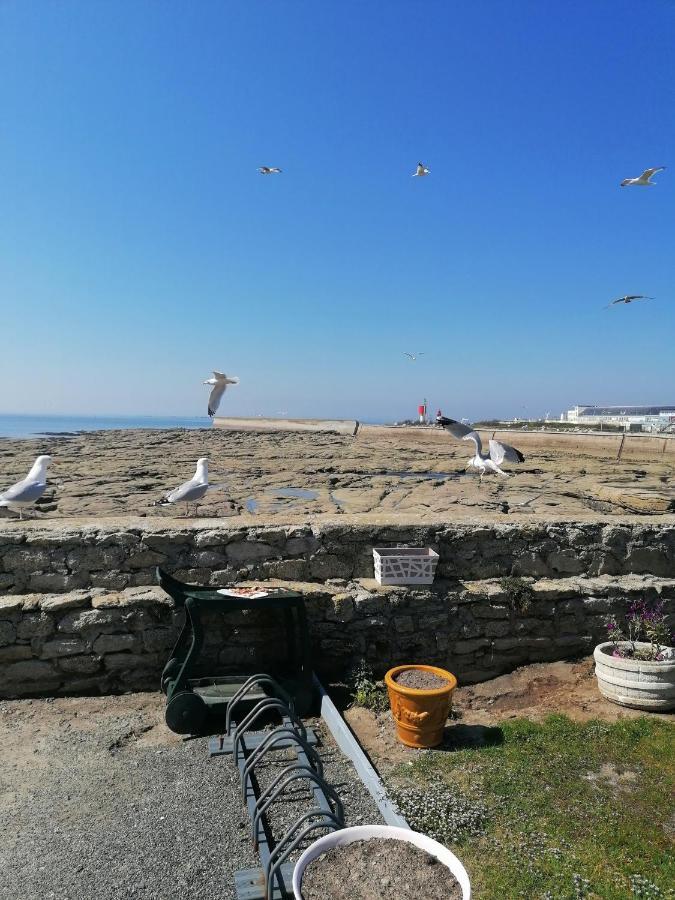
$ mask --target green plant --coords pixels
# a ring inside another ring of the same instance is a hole
[[[376,681],[372,671],[363,660],[352,672],[348,682],[350,691],[351,705],[369,709],[377,713],[386,711],[390,708],[386,687],[382,681]]]
[[[669,641],[675,640],[675,636],[671,636],[664,608],[664,601],[650,603],[644,600],[637,600],[630,604],[625,620],[625,626],[620,625],[615,617],[610,617],[606,623],[609,637],[614,646],[613,655],[619,657],[658,661],[666,658],[665,652]],[[635,643],[643,639],[651,645],[647,648],[637,648]]]
[[[506,576],[500,579],[500,585],[502,589],[507,595],[508,600],[511,607],[514,611],[523,614],[529,611],[534,595],[531,584],[523,578],[519,576]]]

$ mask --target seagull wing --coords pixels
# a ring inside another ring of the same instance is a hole
[[[494,463],[498,466],[505,461],[517,463],[524,462],[524,456],[520,451],[513,447],[495,440],[489,440],[489,451],[490,457]]]
[[[640,177],[640,180],[644,179],[646,180],[652,177],[657,172],[665,170],[666,166],[660,167],[649,168],[644,171]]]
[[[227,385],[226,380],[219,380],[217,384],[213,388],[210,394],[208,402],[208,414],[211,418],[215,415]]]
[[[40,483],[24,479],[9,488],[0,495],[0,501],[7,503],[30,503],[35,501],[41,497],[46,488],[46,483]]]
[[[407,352],[403,352],[405,353],[403,354],[411,359],[415,359],[414,358],[413,354]]]
[[[467,428],[467,433],[460,439],[465,440],[469,440],[474,442],[475,447],[477,455],[480,455],[482,451],[482,442],[480,437],[477,431]],[[463,427],[467,426],[460,426]]]
[[[208,483],[194,481],[193,479],[184,483],[166,495],[166,499],[170,502],[193,502],[202,498],[206,493],[208,489]]]
[[[475,434],[476,433],[473,428],[450,418],[445,420],[441,420],[443,428],[453,437],[458,440],[463,439],[470,434]]]

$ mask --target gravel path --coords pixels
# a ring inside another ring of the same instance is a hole
[[[95,897],[143,898],[147,900],[234,898],[233,872],[258,864],[248,837],[248,818],[240,799],[239,779],[230,758],[208,759],[205,739],[183,741],[163,726],[163,697],[155,693],[112,697],[0,702],[1,759],[0,782],[0,899],[9,900],[44,898],[83,900]],[[347,825],[381,821],[377,809],[348,763],[328,738],[321,751],[329,781],[337,787],[345,805]],[[279,811],[274,825],[281,828],[290,821],[300,799],[296,797]]]

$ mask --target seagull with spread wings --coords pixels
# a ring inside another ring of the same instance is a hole
[[[622,297],[611,301],[608,305],[604,307],[606,309],[617,304],[623,304],[627,305],[635,301],[646,300],[652,300],[655,298],[644,295],[626,295]]]
[[[418,352],[414,353],[404,352],[404,355],[408,357],[411,361],[416,361],[419,356],[424,355],[424,352]]]
[[[258,172],[263,175],[281,174],[282,170],[277,167],[262,166],[258,168]]]
[[[637,178],[626,178],[621,182],[621,186],[655,186],[655,183],[651,179],[653,175],[666,169],[665,165],[660,167],[648,168]]]
[[[412,177],[422,177],[426,176],[430,174],[430,170],[420,161],[417,165],[416,171],[414,172]]]
[[[230,377],[220,372],[213,370],[213,378],[204,381],[203,383],[213,386],[208,402],[208,416],[214,417],[223,395],[230,384],[239,384],[239,378],[235,376]]]
[[[444,428],[455,439],[473,441],[476,453],[468,462],[466,469],[474,468],[480,471],[480,480],[488,472],[493,472],[507,477],[511,477],[499,467],[505,462],[522,463],[525,459],[522,453],[514,447],[492,439],[489,442],[489,454],[482,453],[482,443],[478,432],[470,426],[439,415],[436,420],[437,424]]]

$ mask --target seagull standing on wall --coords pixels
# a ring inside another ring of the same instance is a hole
[[[220,372],[214,370],[212,378],[202,382],[213,386],[208,402],[208,416],[214,417],[223,395],[227,388],[227,384],[239,384],[239,378],[235,376],[230,377]]]
[[[417,166],[416,171],[414,172],[412,177],[422,177],[426,176],[430,174],[430,170],[420,161]]]
[[[208,458],[200,458],[197,462],[197,466],[193,478],[179,486],[153,505],[162,505],[183,502],[186,504],[185,518],[188,516],[190,502],[195,504],[195,516],[197,512],[197,501],[201,499],[206,493],[209,487],[208,474]]]
[[[627,178],[622,181],[620,186],[655,186],[655,182],[651,181],[652,176],[656,173],[665,170],[665,166],[657,167],[646,169],[638,178]]]
[[[519,450],[499,441],[489,440],[489,454],[482,454],[482,443],[478,432],[469,426],[440,415],[436,420],[437,424],[441,426],[456,439],[473,441],[476,453],[468,462],[466,469],[473,468],[480,470],[480,480],[486,472],[493,472],[507,477],[511,477],[499,467],[506,461],[516,463],[524,462],[524,456]]]
[[[42,495],[46,488],[46,475],[48,466],[52,459],[48,454],[38,456],[26,477],[0,494],[0,507],[6,507],[19,513],[19,518],[23,519],[23,508],[34,504]]]

